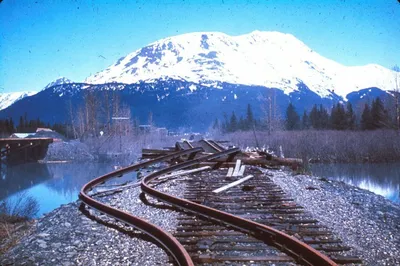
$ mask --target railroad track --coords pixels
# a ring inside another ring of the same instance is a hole
[[[177,152],[170,152],[166,155],[127,167],[97,178],[88,183],[81,189],[80,198],[85,204],[122,222],[131,225],[148,235],[161,245],[169,254],[175,264],[180,265],[210,264],[221,263],[228,261],[233,265],[245,261],[265,265],[265,263],[297,263],[305,265],[336,265],[336,262],[312,246],[325,247],[337,240],[324,236],[326,244],[320,237],[319,228],[313,227],[314,222],[300,223],[301,219],[291,217],[301,211],[299,207],[285,201],[283,192],[276,188],[270,190],[273,185],[270,180],[258,190],[256,206],[252,205],[251,196],[243,196],[243,192],[237,191],[238,188],[230,189],[228,197],[213,198],[212,189],[227,183],[230,180],[208,178],[204,179],[203,174],[191,175],[192,179],[188,184],[186,199],[181,199],[157,190],[157,178],[173,172],[207,163],[216,167],[220,166],[222,161],[231,161],[241,151],[236,148],[226,150],[215,142],[201,141],[196,148],[189,142],[177,145]],[[145,176],[140,183],[141,190],[146,194],[176,208],[184,213],[180,218],[180,225],[175,237],[156,226],[140,218],[102,203],[89,194],[92,189],[110,179],[130,171],[135,171],[161,162],[174,162],[169,166]],[[250,189],[260,182],[264,184],[263,174],[258,172],[257,177],[251,181]],[[336,261],[341,263],[358,262],[353,259],[336,257]],[[280,217],[285,217],[285,222],[273,227],[273,222]],[[279,216],[269,220],[271,211]],[[210,173],[218,173],[221,177],[221,170],[215,170]],[[297,226],[300,230],[290,231],[293,226]],[[294,233],[300,237],[293,237],[287,233]],[[300,240],[308,241],[308,237],[312,237],[308,244]],[[211,245],[202,245],[202,243],[210,243],[214,240]],[[261,209],[259,204],[269,207]],[[226,244],[215,245],[215,241]],[[310,231],[317,235],[309,235]],[[260,171],[255,168],[251,171]],[[297,221],[291,224],[292,219]],[[244,256],[250,256],[248,260]],[[227,245],[232,247],[226,249]]]
[[[250,167],[245,173],[255,176],[247,181],[245,185],[234,187],[222,193],[212,193],[212,191],[238,179],[234,177],[226,177],[226,170],[218,170],[211,172],[205,172],[193,174],[186,181],[185,199],[247,219],[272,227],[296,238],[326,255],[338,264],[350,264],[361,263],[360,258],[344,255],[350,248],[345,246],[326,228],[318,224],[318,222],[305,214],[302,208],[284,194],[284,192],[256,167]],[[280,248],[274,249],[259,236],[243,232],[235,231],[221,223],[216,223],[209,220],[199,219],[192,215],[183,214],[178,218],[179,224],[175,236],[185,247],[197,265],[217,265],[221,264],[238,265],[248,264],[259,265],[281,264],[294,263],[295,259],[282,252]]]

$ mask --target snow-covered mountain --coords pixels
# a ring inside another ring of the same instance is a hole
[[[215,86],[216,82],[225,82],[233,84],[254,85],[281,89],[286,94],[300,90],[297,84],[302,83],[321,97],[331,98],[336,94],[345,98],[348,93],[371,87],[375,87],[385,90],[392,90],[394,86],[394,72],[379,65],[372,64],[364,66],[345,66],[320,55],[292,35],[278,32],[267,32],[255,31],[248,34],[237,36],[230,36],[226,34],[217,32],[208,32],[190,33],[163,39],[153,43],[122,58],[106,69],[87,78],[85,83],[100,84],[114,82],[118,82],[130,84],[140,81],[150,82],[162,78],[173,78],[205,85]]]
[[[0,110],[2,110],[8,107],[18,101],[26,97],[34,95],[38,93],[37,91],[19,91],[21,92],[0,93]],[[43,90],[58,85],[73,83],[74,82],[64,77],[60,77],[53,81],[48,84]]]
[[[16,92],[4,93],[0,93],[0,110],[2,110],[8,107],[17,101],[18,101],[28,96],[30,96],[35,94],[38,92],[31,92],[24,91],[20,92]]]
[[[73,81],[67,78],[64,77],[60,77],[55,80],[51,82],[47,85],[46,85],[44,89],[46,89],[57,85],[73,83]]]

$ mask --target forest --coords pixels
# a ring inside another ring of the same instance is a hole
[[[211,130],[218,130],[222,133],[230,133],[238,131],[246,131],[251,129],[264,130],[268,129],[272,123],[275,130],[286,130],[290,131],[295,130],[364,130],[391,129],[399,129],[398,115],[394,112],[391,116],[390,108],[386,107],[381,99],[378,97],[370,103],[365,103],[362,113],[356,113],[353,108],[351,102],[343,103],[337,103],[329,110],[321,105],[314,105],[312,109],[308,112],[306,110],[301,114],[298,113],[294,105],[291,103],[287,106],[285,115],[280,117],[276,117],[274,122],[268,115],[264,118],[256,119],[254,117],[251,105],[247,104],[247,111],[244,117],[242,116],[238,117],[236,113],[232,112],[229,118],[225,113],[222,123],[217,119],[213,122]]]

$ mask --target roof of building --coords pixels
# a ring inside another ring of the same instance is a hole
[[[63,141],[67,141],[66,137],[59,133],[54,131],[40,131],[34,134],[35,137],[45,138],[48,138],[59,139]]]
[[[48,132],[52,132],[54,131],[48,128],[37,128],[36,131],[37,132],[43,131]]]
[[[34,133],[13,133],[11,136],[11,137],[24,138],[28,137],[29,136],[34,135]]]

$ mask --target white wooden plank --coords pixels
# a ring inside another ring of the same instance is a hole
[[[202,167],[194,169],[183,171],[181,171],[173,172],[167,175],[164,175],[158,178],[158,180],[161,180],[173,177],[187,174],[194,173],[210,169],[212,168],[209,166],[205,166],[203,167]]]
[[[253,176],[254,175],[251,175],[247,176],[243,178],[231,183],[220,188],[214,190],[213,192],[215,193],[219,193],[223,191],[238,185],[252,178]]]
[[[238,176],[243,176],[244,174],[245,169],[245,165],[242,165],[238,174]]]
[[[226,176],[229,177],[231,177],[233,173],[233,169],[234,170],[232,167],[228,169],[228,172]]]
[[[236,162],[235,168],[232,175],[233,176],[235,177],[238,176],[239,170],[240,170],[241,160],[238,159]]]

